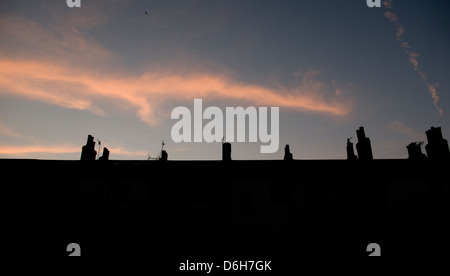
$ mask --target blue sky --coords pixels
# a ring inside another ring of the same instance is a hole
[[[445,139],[450,137],[450,77],[450,18],[450,2],[434,0],[390,0],[381,8],[368,8],[365,0],[273,1],[217,1],[207,0],[187,1],[96,1],[82,0],[82,8],[68,8],[65,0],[41,1],[17,1],[0,2],[0,158],[78,159],[89,133],[111,150],[110,159],[146,159],[149,154],[156,157],[163,139],[171,160],[221,159],[221,143],[173,143],[170,134],[174,121],[170,119],[171,111],[178,106],[193,108],[193,98],[202,98],[204,107],[217,105],[224,111],[226,106],[280,106],[280,150],[273,154],[259,154],[260,143],[233,143],[233,159],[282,159],[286,143],[296,159],[345,159],[346,137],[356,137],[355,130],[364,125],[367,136],[371,138],[374,158],[407,158],[406,144],[415,141],[426,141],[425,131],[432,126],[442,126]]]

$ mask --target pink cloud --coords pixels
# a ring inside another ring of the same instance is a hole
[[[81,154],[82,145],[77,146],[73,145],[65,144],[60,145],[37,145],[15,146],[10,146],[0,145],[0,155],[12,157],[17,157],[28,156],[31,154],[39,153],[41,155],[47,155],[70,154]],[[111,153],[110,158],[114,160],[114,156],[133,156],[135,157],[140,156],[144,159],[147,155],[147,151],[137,151],[129,150],[120,145],[118,146],[107,147]]]
[[[7,155],[19,155],[33,153],[44,153],[59,154],[81,152],[81,147],[78,147],[67,145],[49,146],[35,145],[29,146],[0,146],[0,154]]]
[[[326,84],[318,79],[319,73],[314,71],[298,72],[294,75],[302,80],[297,87],[284,87],[280,85],[275,89],[256,84],[239,81],[225,74],[206,70],[190,70],[188,74],[181,71],[177,64],[172,64],[170,68],[153,68],[137,74],[120,67],[120,58],[84,34],[84,30],[104,23],[109,20],[107,15],[95,8],[76,15],[66,9],[61,12],[51,11],[54,21],[59,23],[46,28],[35,22],[28,19],[8,16],[0,18],[0,33],[18,45],[17,49],[0,47],[0,93],[13,95],[64,107],[88,111],[101,116],[108,115],[103,105],[111,105],[123,110],[134,110],[138,118],[149,125],[154,125],[160,121],[161,107],[164,103],[176,101],[191,101],[195,98],[206,98],[214,100],[231,100],[239,104],[274,106],[304,112],[310,112],[343,117],[353,110],[353,101],[348,97],[348,93],[340,93],[346,89],[338,87],[327,88]],[[99,13],[99,17],[95,19],[90,18],[91,13],[95,14]],[[119,66],[111,66],[117,62]]]
[[[174,100],[181,101],[191,101],[195,98],[228,99],[260,106],[276,106],[297,111],[318,113],[334,116],[344,116],[350,113],[352,109],[352,102],[336,94],[334,90],[328,91],[325,84],[317,79],[318,72],[309,71],[304,74],[300,85],[291,89],[282,87],[277,89],[237,81],[224,75],[200,72],[186,75],[165,73],[154,71],[147,72],[141,75],[131,77],[111,76],[95,71],[89,72],[75,68],[70,68],[50,62],[10,60],[0,58],[0,87],[4,88],[0,92],[35,100],[63,107],[89,111],[98,115],[106,115],[105,111],[101,108],[103,101],[115,105],[123,110],[134,109],[139,119],[150,125],[155,125],[159,120],[157,110],[161,103]]]

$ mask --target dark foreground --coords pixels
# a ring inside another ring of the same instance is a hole
[[[10,256],[68,256],[67,245],[74,242],[80,244],[82,256],[103,257],[145,257],[154,265],[168,265],[171,270],[178,270],[181,262],[215,262],[247,260],[272,260],[271,269],[305,257],[327,258],[368,256],[367,247],[371,242],[380,245],[382,256],[400,257],[409,256],[449,256],[450,230],[449,193],[450,189],[449,162],[397,160],[349,161],[167,161],[108,161],[100,162],[23,160],[0,160],[2,196],[5,206],[2,227],[2,251]]]

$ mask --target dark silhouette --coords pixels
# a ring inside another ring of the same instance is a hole
[[[95,150],[95,146],[94,137],[90,135],[88,135],[87,141],[85,146],[82,147],[81,160],[82,161],[94,161],[96,157],[97,151]]]
[[[163,161],[167,161],[168,159],[168,155],[166,151],[167,150],[162,150],[161,153],[161,158],[158,160]]]
[[[290,151],[290,150],[288,143],[285,147],[284,152],[285,150],[285,154],[283,160],[290,161],[288,160],[293,160],[293,156],[291,152]]]
[[[414,163],[406,159],[376,160],[369,162],[350,162],[346,160],[291,160],[289,145],[284,148],[288,161],[269,160],[223,162],[199,161],[167,161],[167,153],[162,148],[160,162],[117,160],[106,162],[0,159],[2,171],[2,202],[8,207],[2,216],[2,249],[10,256],[30,255],[30,249],[37,249],[40,256],[67,256],[66,247],[74,242],[80,245],[82,256],[119,257],[146,257],[152,269],[177,269],[174,264],[188,260],[209,260],[219,264],[226,260],[272,260],[275,265],[272,270],[298,268],[298,260],[308,256],[337,258],[369,255],[365,248],[374,243],[381,246],[381,256],[408,257],[449,256],[450,240],[450,192],[449,159],[424,159],[418,143],[411,143],[408,147],[411,159],[418,158]],[[82,152],[82,160],[94,160],[96,155],[94,139],[90,134]],[[222,143],[222,160],[231,160],[231,143]],[[443,144],[440,136],[431,133],[428,145]],[[369,145],[363,132],[359,137],[360,151]],[[433,153],[440,156],[449,149],[441,146]],[[109,150],[105,147],[100,161],[108,159]],[[353,146],[347,138],[347,148]]]
[[[408,159],[413,160],[421,160],[426,158],[426,155],[422,153],[421,145],[423,144],[422,142],[418,143],[416,142],[412,142],[407,146],[408,154]]]
[[[370,139],[365,135],[364,127],[361,127],[356,131],[358,140],[356,147],[358,155],[358,159],[363,160],[373,160],[373,157],[372,152]]]
[[[145,11],[145,14],[148,15],[148,13],[149,12]]]
[[[347,160],[356,160],[357,158],[358,157],[354,154],[354,150],[353,143],[349,141],[353,138],[351,137],[349,138],[347,138],[347,144],[346,148],[347,152]]]
[[[104,161],[105,161],[109,160],[110,150],[109,152],[108,148],[104,147],[103,151],[103,155],[98,159]]]
[[[442,134],[441,127],[431,127],[430,130],[426,131],[426,135],[427,137],[428,143],[425,147],[427,154],[428,158],[433,159],[446,159],[450,158],[450,154],[447,140],[443,138]]]
[[[225,143],[222,143],[222,160],[225,161],[231,161],[231,144],[227,142],[223,142]]]

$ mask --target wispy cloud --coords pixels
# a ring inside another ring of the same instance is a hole
[[[352,102],[332,91],[327,90],[325,83],[317,79],[318,72],[309,71],[304,74],[299,86],[292,88],[280,87],[275,89],[255,84],[249,84],[237,81],[224,75],[209,73],[173,74],[154,71],[146,72],[138,76],[112,76],[96,71],[88,72],[63,66],[50,62],[11,60],[0,58],[0,81],[1,93],[7,93],[63,107],[89,111],[99,115],[105,115],[105,111],[101,109],[102,102],[108,102],[114,104],[123,109],[134,109],[139,119],[151,125],[155,124],[159,121],[157,109],[159,105],[165,101],[190,101],[196,97],[212,99],[227,99],[243,101],[253,105],[270,106],[278,106],[294,110],[319,113],[337,116],[344,116],[350,113],[352,109]]]
[[[81,148],[79,145],[78,147],[70,145],[56,145],[52,146],[38,145],[30,145],[28,146],[0,146],[0,154],[5,155],[20,155],[34,153],[44,153],[57,154],[72,153],[81,152]]]
[[[383,6],[389,10],[384,13],[385,17],[395,25],[397,29],[396,36],[401,48],[403,48],[406,53],[409,57],[409,62],[413,65],[413,69],[417,72],[427,87],[430,94],[433,100],[434,107],[442,117],[444,113],[443,109],[438,106],[439,98],[437,91],[437,84],[432,84],[430,83],[426,74],[423,70],[420,69],[418,60],[419,54],[410,50],[411,48],[408,42],[403,40],[403,35],[405,31],[404,26],[400,22],[398,16],[392,12],[392,0],[383,0]]]
[[[127,149],[122,146],[114,146],[112,147],[106,147],[110,150],[111,154],[111,158],[114,159],[114,156],[127,156],[140,157],[143,159],[147,157],[148,153],[147,151],[137,150],[131,150]]]
[[[207,69],[197,70],[190,68],[187,73],[175,63],[167,66],[174,68],[152,68],[138,72],[134,72],[121,66],[120,57],[85,34],[84,30],[103,23],[109,19],[104,15],[97,20],[91,20],[88,15],[83,14],[76,16],[67,13],[67,9],[63,12],[67,19],[62,20],[56,12],[54,16],[55,27],[46,28],[30,19],[10,16],[0,18],[0,34],[10,41],[9,48],[0,46],[0,92],[64,107],[88,111],[101,116],[109,115],[103,105],[115,106],[122,110],[134,110],[139,119],[151,126],[157,124],[161,119],[161,107],[168,102],[191,101],[196,97],[220,100],[234,101],[251,105],[276,106],[302,112],[310,112],[343,117],[353,110],[353,102],[347,93],[340,93],[346,88],[336,87],[321,80],[318,72],[309,70],[294,74],[302,80],[296,87],[285,87],[277,84],[275,88],[241,81],[222,73]]]
[[[9,43],[5,43],[0,47],[4,55],[16,56],[20,56],[24,58],[47,59],[57,60],[60,62],[70,63],[74,65],[78,64],[82,61],[85,65],[88,61],[95,62],[112,58],[114,54],[97,42],[85,35],[83,31],[76,25],[67,25],[66,21],[59,21],[47,28],[37,22],[27,18],[7,15],[0,18],[0,33],[5,40],[9,41]]]
[[[392,0],[384,0],[383,3],[383,4],[386,8],[391,9],[392,7]]]
[[[0,136],[7,136],[17,138],[29,138],[29,136],[21,134],[17,132],[8,126],[1,122],[0,123]]]
[[[62,11],[56,8],[48,10],[49,18],[6,15],[0,15],[0,35],[5,43],[0,43],[0,93],[17,98],[37,101],[66,108],[87,111],[100,116],[117,116],[121,112],[132,112],[141,121],[152,127],[164,120],[170,118],[166,109],[172,104],[180,104],[191,105],[194,98],[202,98],[217,104],[225,102],[237,105],[270,106],[278,106],[284,109],[328,116],[332,118],[344,118],[353,111],[354,103],[348,88],[338,86],[335,82],[323,80],[319,71],[304,69],[295,73],[297,85],[287,87],[278,83],[263,85],[259,83],[249,83],[234,77],[232,70],[222,73],[228,69],[192,64],[184,65],[172,60],[167,61],[167,65],[150,65],[145,69],[128,66],[126,58],[113,51],[114,47],[103,46],[89,32],[107,22],[111,13],[99,12],[100,8],[71,10],[65,7]],[[59,145],[51,146],[39,144],[39,140],[34,140],[32,144],[25,146],[0,146],[0,154],[23,155],[37,153],[60,154],[78,154],[81,150],[81,145]],[[127,156],[147,156],[146,152],[128,150],[120,146],[110,147],[112,158],[115,154]],[[6,126],[0,125],[0,133],[11,136],[21,135]]]
[[[68,144],[47,145],[43,145],[35,144],[37,145],[16,146],[4,145],[0,145],[0,154],[4,156],[17,157],[26,156],[37,153],[43,155],[76,154],[81,154],[82,145],[77,146]],[[114,160],[114,156],[127,156],[140,157],[144,160],[147,155],[147,151],[135,151],[127,149],[120,145],[118,146],[107,147],[111,153],[110,158]]]
[[[424,135],[416,131],[412,128],[407,126],[403,123],[399,121],[393,121],[387,126],[389,130],[395,133],[401,134],[410,138],[416,141],[420,141],[422,139]]]

